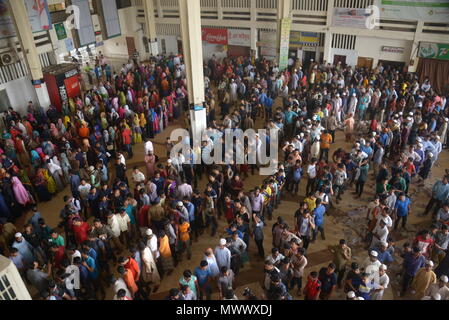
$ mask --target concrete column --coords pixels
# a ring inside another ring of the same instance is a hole
[[[330,63],[332,64],[333,62],[333,58],[331,53],[332,39],[332,34],[330,31],[326,31],[325,35],[324,44],[323,61],[325,64]]]
[[[204,93],[203,55],[202,48],[201,15],[200,10],[200,0],[179,0],[181,26],[181,30],[183,45],[184,60],[186,65],[187,82],[187,86],[190,108],[191,126],[194,146],[200,146],[201,142],[201,134],[207,128],[206,111],[204,107],[205,98]]]
[[[328,3],[327,13],[326,26],[325,39],[324,43],[323,62],[326,63],[333,63],[333,58],[331,54],[332,43],[332,39],[333,35],[330,29],[332,25],[332,20],[334,8],[334,0],[329,0]]]
[[[281,70],[285,69],[285,63],[281,62],[284,61],[286,55],[288,61],[288,48],[290,29],[291,24],[284,24],[284,22],[289,22],[285,19],[291,19],[291,11],[292,9],[291,0],[279,0],[278,3],[277,19],[278,19],[277,43],[278,51],[278,63]],[[280,36],[285,33],[289,33],[287,37],[282,37]]]
[[[152,0],[143,0],[144,9],[145,13],[145,18],[147,33],[149,44],[149,50],[151,55],[156,56],[159,54],[157,39],[156,30],[156,23],[154,13],[154,5]]]
[[[418,56],[419,44],[420,35],[421,36],[424,23],[424,21],[418,21],[416,30],[415,32],[413,41],[410,53],[410,56],[408,60],[406,60],[406,64],[408,65],[408,72],[416,72],[416,69],[418,65],[418,60],[419,60]],[[413,65],[410,65],[411,60],[413,60]]]
[[[8,1],[10,12],[14,22],[16,30],[21,46],[23,55],[31,75],[32,82],[35,88],[40,106],[47,109],[51,103],[47,89],[45,82],[44,84],[42,69],[39,58],[33,35],[31,30],[31,26],[29,22],[27,10],[23,1]]]
[[[157,3],[156,1],[157,6],[158,18],[161,19],[163,18],[163,12],[161,2],[161,0],[157,0]]]
[[[250,9],[251,19],[251,23],[253,26],[251,28],[251,48],[255,53],[255,57],[257,60],[258,56],[258,49],[257,45],[258,37],[258,29],[254,26],[256,22],[257,19],[256,14],[257,10],[256,9],[256,0],[250,0]]]
[[[217,0],[217,8],[218,16],[218,20],[223,20],[223,9],[222,2],[221,0]]]

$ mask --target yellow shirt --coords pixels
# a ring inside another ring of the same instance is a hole
[[[304,199],[304,202],[308,205],[308,209],[310,212],[314,210],[316,207],[316,200],[312,200],[312,199],[308,197]]]

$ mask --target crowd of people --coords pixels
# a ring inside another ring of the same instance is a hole
[[[152,138],[186,110],[185,67],[180,56],[159,56],[147,63],[130,62],[107,80],[100,74],[97,86],[63,107],[62,114],[52,107],[47,111],[30,103],[26,117],[10,109],[6,114],[2,146],[1,241],[3,254],[8,255],[29,284],[35,288],[42,299],[105,299],[107,286],[112,286],[117,300],[147,299],[158,290],[163,277],[173,273],[184,258],[191,259],[196,239],[210,236],[217,247],[207,249],[195,269],[181,272],[178,287],[170,290],[166,300],[210,299],[215,291],[220,299],[237,300],[236,283],[241,268],[250,261],[258,259],[264,261],[263,295],[258,297],[248,288],[243,296],[248,299],[291,300],[295,296],[310,300],[335,298],[337,288],[344,290],[349,300],[382,300],[385,289],[390,286],[389,270],[398,250],[403,260],[400,278],[402,296],[410,294],[417,299],[447,300],[448,294],[449,257],[446,253],[449,240],[449,184],[447,175],[435,183],[424,215],[431,213],[432,224],[421,230],[399,249],[395,248],[399,228],[405,232],[412,205],[411,183],[423,186],[448,141],[449,102],[447,95],[434,91],[428,79],[419,84],[416,75],[380,65],[372,70],[312,62],[303,69],[297,60],[283,72],[270,60],[245,57],[218,60],[213,56],[204,66],[208,128],[219,130],[256,128],[256,121],[267,129],[276,129],[281,138],[283,154],[276,172],[257,186],[248,186],[245,179],[259,170],[259,164],[236,164],[198,165],[181,155],[169,157],[174,141],[166,140],[167,154],[155,154]],[[365,246],[366,260],[361,263],[354,262],[351,248],[344,239],[330,249],[334,256],[329,266],[304,274],[308,263],[308,248],[320,238],[325,241],[324,220],[354,186],[354,196],[367,201]],[[48,201],[67,185],[72,195],[65,197],[59,226],[48,227],[38,209],[38,202]],[[136,166],[128,176],[126,160],[133,157],[133,144],[145,143],[144,173]],[[288,193],[300,202],[292,226],[285,222],[289,216],[277,208]],[[352,149],[340,148],[329,154],[338,130],[343,130]],[[12,223],[30,207],[34,213],[20,233]],[[272,247],[268,255],[265,250],[266,226],[276,216],[271,230]],[[222,141],[220,136],[212,136],[202,144],[202,151]],[[374,175],[373,196],[366,196],[370,172]],[[257,248],[257,259],[247,253],[253,244]],[[217,226],[225,219],[227,226],[223,233]],[[207,182],[203,191],[198,188],[203,177]],[[301,180],[307,181],[305,190],[300,190]]]

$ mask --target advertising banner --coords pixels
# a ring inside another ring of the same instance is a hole
[[[279,61],[279,68],[281,71],[285,70],[288,66],[289,45],[291,26],[292,21],[291,18],[284,18],[281,22],[280,44]]]
[[[290,34],[290,47],[293,48],[298,48],[304,46],[315,46],[319,44],[319,34],[315,32],[306,32],[292,31]]]
[[[373,12],[369,9],[341,8],[334,8],[332,20],[332,26],[369,29],[370,24],[370,20],[372,17]]]
[[[251,47],[251,31],[249,30],[232,29],[228,29],[228,44],[231,45],[240,46]]]
[[[202,41],[209,42],[207,43],[213,44],[228,45],[228,33],[227,29],[204,28],[203,28],[202,29]]]
[[[65,79],[64,82],[65,85],[68,98],[73,98],[77,97],[81,95],[81,90],[80,85],[78,80],[78,76],[72,76],[72,77]]]
[[[258,44],[258,46],[262,47],[275,48],[277,47],[277,33],[272,31],[260,31],[260,41]]]
[[[62,40],[66,38],[67,38],[67,34],[65,28],[64,23],[58,23],[54,25],[56,34],[58,39],[58,40]]]
[[[79,41],[80,42],[76,44],[80,47],[84,47],[90,44],[96,43],[94,28],[91,15],[89,1],[87,0],[71,0],[73,6],[77,6],[79,9],[80,17],[82,17],[79,22],[79,28],[77,31]]]
[[[8,5],[7,0],[0,0],[0,39],[15,36],[16,34],[15,28],[14,25],[13,18],[10,14]]]
[[[52,27],[50,14],[47,2],[47,0],[24,0],[25,7],[26,7],[32,32],[38,32],[51,29]]]
[[[381,18],[396,19],[411,20],[415,21],[420,20],[427,22],[436,22],[447,23],[449,20],[449,0],[420,0],[422,1],[414,0],[380,0],[380,12]]]
[[[118,12],[117,5],[115,0],[102,0],[101,2],[102,6],[103,14],[100,18],[104,18],[104,26],[105,24],[107,38],[117,37],[121,35],[121,30]]]
[[[418,56],[424,58],[430,58],[444,60],[449,60],[449,44],[443,44],[433,43],[421,42],[420,45],[419,49]]]

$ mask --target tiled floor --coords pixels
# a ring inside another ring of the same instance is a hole
[[[373,196],[374,183],[372,179],[365,186],[366,193],[362,199],[355,199],[350,191],[345,194],[337,209],[341,211],[339,215],[333,214],[325,218],[326,241],[319,239],[309,247],[308,254],[309,260],[305,275],[331,262],[332,254],[328,251],[328,246],[337,244],[340,238],[345,238],[344,230],[346,226],[338,221],[349,211],[367,204]],[[184,260],[178,265],[173,274],[164,278],[158,292],[152,296],[152,299],[160,299],[164,297],[170,288],[178,287],[178,280],[185,269],[194,269],[202,259],[204,251],[209,247],[214,248],[218,243],[220,236],[224,231],[226,221],[222,220],[219,223],[219,232],[213,239],[207,232],[198,241],[193,243],[191,260]],[[428,199],[428,190],[430,185],[444,174],[444,164],[448,163],[448,153],[445,149],[440,157],[439,164],[434,167],[432,175],[427,184],[427,188],[418,188],[414,184],[410,187],[413,200],[412,212],[408,222],[416,228],[422,225],[426,226],[430,223],[429,219],[415,216],[422,211]],[[255,243],[251,241],[249,248],[250,261],[241,271],[237,279],[238,289],[235,293],[240,297],[245,287],[250,287],[260,296],[261,291],[259,283],[263,280],[263,262],[256,257],[256,248]],[[67,189],[56,196],[52,202],[39,204],[39,209],[49,226],[56,226],[59,221],[59,212],[63,205],[62,197],[70,192]],[[278,216],[283,216],[289,225],[293,225],[293,215],[301,198],[288,195],[273,215],[274,219]],[[183,127],[183,123],[179,120],[154,139],[155,150],[157,155],[165,155],[165,150],[162,144],[168,135],[174,128]],[[142,167],[144,173],[143,161],[144,153],[142,144],[134,146],[134,158],[127,162],[127,167],[131,168],[136,164]],[[389,272],[392,285],[385,292],[384,299],[397,299],[397,288],[394,278],[394,271]],[[271,228],[274,221],[268,221],[265,230],[265,236],[264,245],[267,255],[271,249]],[[332,145],[331,154],[338,146],[350,150],[350,145],[346,143],[342,132],[337,132],[336,143]],[[249,189],[261,183],[263,177],[256,175],[245,180],[245,189]],[[356,247],[352,249],[356,260],[361,261],[365,259],[368,254],[362,248]],[[413,232],[408,234],[396,235],[397,239],[403,239],[397,243],[398,248],[407,239],[413,236]],[[344,299],[344,294],[338,290],[333,299]],[[300,195],[304,197],[305,181],[300,186]],[[30,214],[28,214],[17,223],[20,228]],[[204,188],[205,182],[201,180],[200,191]],[[112,297],[112,292],[108,291],[107,299]]]

